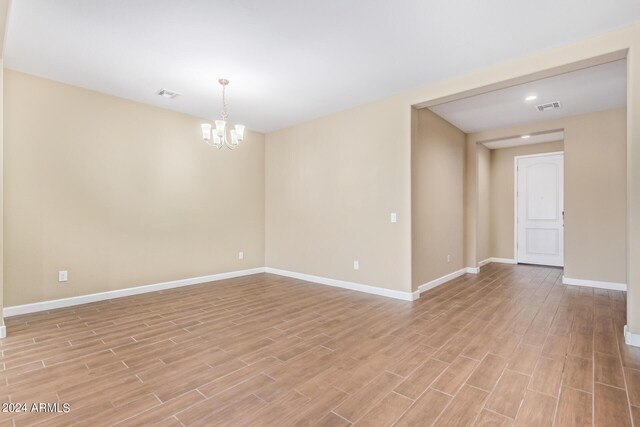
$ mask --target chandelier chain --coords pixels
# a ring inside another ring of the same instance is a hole
[[[222,84],[222,109],[221,116],[222,120],[227,121],[228,117],[228,109],[227,104],[225,91],[226,87],[226,84]]]

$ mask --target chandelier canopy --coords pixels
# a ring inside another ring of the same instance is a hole
[[[245,126],[237,124],[227,132],[228,111],[225,94],[225,89],[229,82],[227,79],[219,79],[218,81],[222,87],[222,110],[220,119],[215,121],[215,128],[212,128],[212,125],[208,123],[201,124],[203,139],[207,144],[219,149],[225,146],[230,149],[234,149],[237,148],[244,138],[244,134]]]

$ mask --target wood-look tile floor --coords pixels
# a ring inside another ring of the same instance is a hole
[[[640,349],[624,345],[622,334],[625,317],[625,293],[562,285],[560,269],[492,264],[482,268],[480,275],[467,275],[423,294],[419,302],[405,302],[264,274],[130,297],[8,319],[8,337],[0,343],[0,402],[57,402],[71,405],[68,413],[0,414],[0,426],[56,425],[174,425],[285,426],[289,425],[362,426],[484,426],[519,425],[640,426]]]

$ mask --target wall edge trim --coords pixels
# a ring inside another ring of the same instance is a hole
[[[377,287],[369,285],[318,276],[274,268],[270,267],[266,267],[264,272],[302,280],[314,283],[347,289],[370,294],[392,298],[407,301],[413,301],[419,298],[419,292],[406,292]]]
[[[624,327],[624,332],[625,342],[628,346],[629,345],[637,347],[640,347],[640,334],[635,334],[630,332],[627,324]]]
[[[217,281],[232,278],[261,273],[265,271],[264,267],[259,267],[250,269],[219,273],[210,275],[146,285],[71,297],[13,306],[4,307],[3,312],[4,317],[10,317],[19,315],[51,310],[117,298],[181,287]]]
[[[494,263],[513,264],[517,264],[517,261],[514,259],[504,258],[500,258],[492,257],[490,262]]]
[[[458,270],[423,284],[418,287],[418,292],[420,294],[448,282],[465,274],[467,269],[463,268]]]
[[[621,291],[627,291],[627,284],[623,283],[608,282],[582,279],[569,278],[563,275],[562,278],[562,282],[563,284],[596,288]]]

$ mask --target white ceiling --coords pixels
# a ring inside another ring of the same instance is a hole
[[[564,140],[564,131],[551,131],[553,132],[548,132],[526,135],[518,135],[506,138],[488,141],[478,141],[490,149],[497,149],[504,148],[527,145],[538,144],[548,142],[560,141]]]
[[[434,106],[430,109],[463,131],[469,133],[564,117],[626,106],[626,59],[613,62],[511,87]],[[558,100],[562,108],[540,112],[536,109],[536,105],[553,102]],[[524,100],[529,95],[537,95],[537,99],[529,101]]]
[[[449,78],[538,51],[559,46],[636,22],[640,17],[640,0],[537,0],[458,0],[395,0],[269,0],[14,0],[12,7],[5,60],[5,67],[198,116],[214,118],[220,111],[218,77],[231,79],[228,95],[232,121],[243,123],[254,130],[270,131]],[[163,99],[154,94],[160,87],[182,93],[174,100]]]

